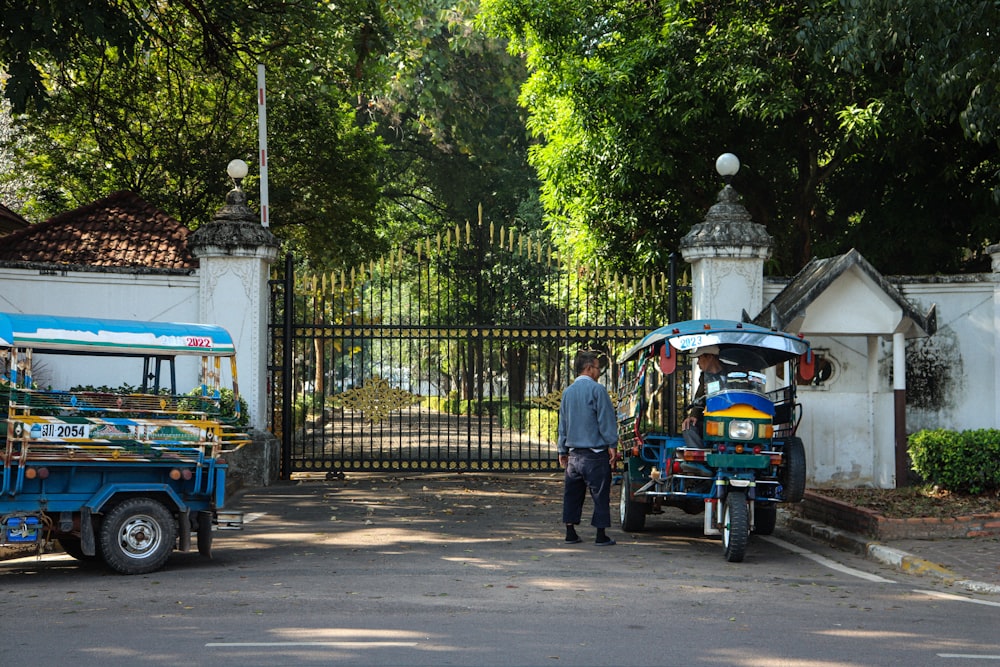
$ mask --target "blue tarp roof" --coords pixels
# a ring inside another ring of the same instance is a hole
[[[54,352],[85,352],[97,354],[159,355],[164,356],[191,355],[225,356],[235,354],[235,346],[229,333],[220,326],[193,323],[157,322],[13,313],[0,313],[0,347],[25,347]]]

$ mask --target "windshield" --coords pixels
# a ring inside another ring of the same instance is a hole
[[[756,371],[740,371],[734,370],[710,378],[706,388],[706,393],[710,396],[722,391],[733,390],[751,391],[757,393],[765,394],[766,377],[763,373]]]
[[[762,355],[751,348],[723,348],[718,356],[723,370],[717,373],[709,374],[706,390],[708,396],[722,391],[733,390],[751,391],[757,393],[765,393],[766,377],[764,371],[769,365]]]

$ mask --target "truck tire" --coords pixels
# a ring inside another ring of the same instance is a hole
[[[798,503],[803,499],[806,483],[806,460],[803,442],[800,438],[790,437],[784,445],[784,464],[782,468],[780,478],[783,488],[783,495],[785,502]]]
[[[646,504],[638,502],[631,498],[630,487],[627,472],[620,489],[620,519],[621,529],[625,532],[638,532],[643,530],[645,526],[646,514]]]
[[[125,500],[110,510],[105,517],[100,529],[100,552],[106,564],[117,572],[130,575],[150,573],[163,567],[171,554],[176,540],[176,524],[170,511],[162,503],[149,498],[138,497]]]
[[[771,535],[776,527],[777,519],[777,508],[775,504],[770,502],[765,503],[761,502],[755,502],[754,509],[754,524],[753,533],[760,535]]]
[[[743,490],[730,490],[727,494],[725,500],[722,533],[725,559],[729,562],[742,562],[749,542],[749,511],[746,494]]]

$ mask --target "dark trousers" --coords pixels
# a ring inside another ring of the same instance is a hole
[[[593,501],[594,507],[591,523],[595,528],[607,528],[611,526],[610,505],[610,493],[612,477],[609,455],[607,449],[596,452],[587,449],[575,449],[570,451],[568,463],[565,470],[563,510],[563,523],[577,525],[581,520],[584,500],[588,490]]]

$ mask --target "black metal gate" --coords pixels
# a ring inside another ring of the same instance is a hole
[[[282,440],[282,474],[382,470],[416,471],[545,470],[557,467],[555,446],[559,399],[562,388],[572,381],[572,360],[577,349],[601,350],[608,360],[605,382],[615,374],[614,355],[650,330],[678,318],[676,310],[689,304],[689,288],[677,288],[672,264],[669,272],[631,276],[610,275],[596,266],[565,263],[545,244],[511,230],[469,225],[345,272],[324,275],[296,273],[293,257],[286,258],[282,275],[271,281],[271,428]]]

